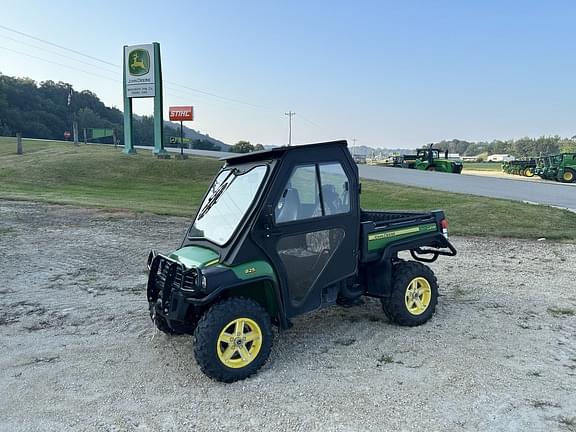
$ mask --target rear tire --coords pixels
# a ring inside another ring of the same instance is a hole
[[[433,315],[437,304],[438,294],[438,286],[436,278],[432,270],[424,264],[412,261],[399,263],[393,267],[393,278],[392,289],[390,297],[381,300],[383,309],[386,315],[395,323],[404,326],[416,326],[421,325],[428,321]]]
[[[194,354],[197,362],[203,373],[215,380],[228,383],[244,379],[256,373],[268,359],[272,346],[272,331],[270,317],[260,304],[250,299],[239,297],[232,297],[224,300],[212,306],[200,320],[194,333]]]
[[[576,177],[576,172],[573,170],[569,168],[566,168],[562,176],[562,181],[566,183],[571,183],[575,181]]]

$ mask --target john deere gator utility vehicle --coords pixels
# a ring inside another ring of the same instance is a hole
[[[440,150],[432,148],[432,144],[427,148],[418,150],[415,158],[406,160],[406,167],[418,169],[420,170],[435,171],[460,174],[463,168],[462,162],[450,160],[448,158],[448,151],[444,152],[444,157],[442,158],[440,154]]]
[[[167,254],[150,253],[148,263],[149,273],[147,295],[151,317],[159,329],[166,333],[193,333],[193,352],[201,370],[211,378],[228,383],[253,375],[266,361],[272,348],[272,326],[288,330],[294,317],[328,306],[353,303],[363,295],[380,299],[384,313],[395,323],[405,326],[416,326],[426,323],[434,313],[438,296],[438,285],[434,272],[422,262],[432,262],[442,255],[452,256],[457,253],[447,238],[447,221],[441,209],[431,212],[367,211],[360,209],[360,187],[357,167],[344,141],[278,148],[228,158],[210,186],[179,249]],[[406,250],[414,260],[402,260],[398,254]]]

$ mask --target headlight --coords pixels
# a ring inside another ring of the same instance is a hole
[[[197,291],[199,278],[198,277],[198,271],[195,269],[193,269],[189,271],[184,273],[183,277],[182,286],[182,290],[185,291],[192,292]]]
[[[203,275],[202,274],[200,279],[201,281],[201,285],[202,289],[206,289],[207,287],[207,280],[205,276]]]

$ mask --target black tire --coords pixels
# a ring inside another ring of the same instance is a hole
[[[432,270],[421,262],[408,261],[396,264],[393,268],[393,278],[392,289],[390,297],[381,300],[383,309],[387,317],[395,323],[404,326],[416,326],[421,325],[428,321],[434,314],[438,298],[438,286],[436,278]],[[419,294],[421,290],[427,294]],[[415,296],[420,300],[415,300]],[[419,307],[416,301],[419,301]]]
[[[572,170],[574,169],[567,168],[564,171],[563,175],[562,173],[562,182],[568,183],[572,183],[576,181],[576,171]]]
[[[250,299],[239,297],[232,297],[224,300],[212,306],[199,321],[194,334],[194,354],[197,362],[203,373],[215,380],[228,383],[244,379],[256,373],[266,362],[271,352],[273,336],[270,317],[260,304]],[[245,329],[249,330],[248,334],[254,332],[259,334],[259,348],[255,342],[247,342],[237,341],[229,343],[224,341],[223,334],[242,319],[242,336]],[[256,355],[246,363],[239,351],[243,348],[244,355],[252,353]],[[228,360],[229,364],[227,365],[222,357],[226,355],[229,348],[234,352]],[[236,362],[233,367],[229,366],[232,362]]]

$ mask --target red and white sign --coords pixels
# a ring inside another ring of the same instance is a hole
[[[70,131],[65,131],[64,134],[64,138],[66,139],[70,138],[71,135]]]
[[[170,106],[169,109],[169,121],[193,121],[193,106]]]

